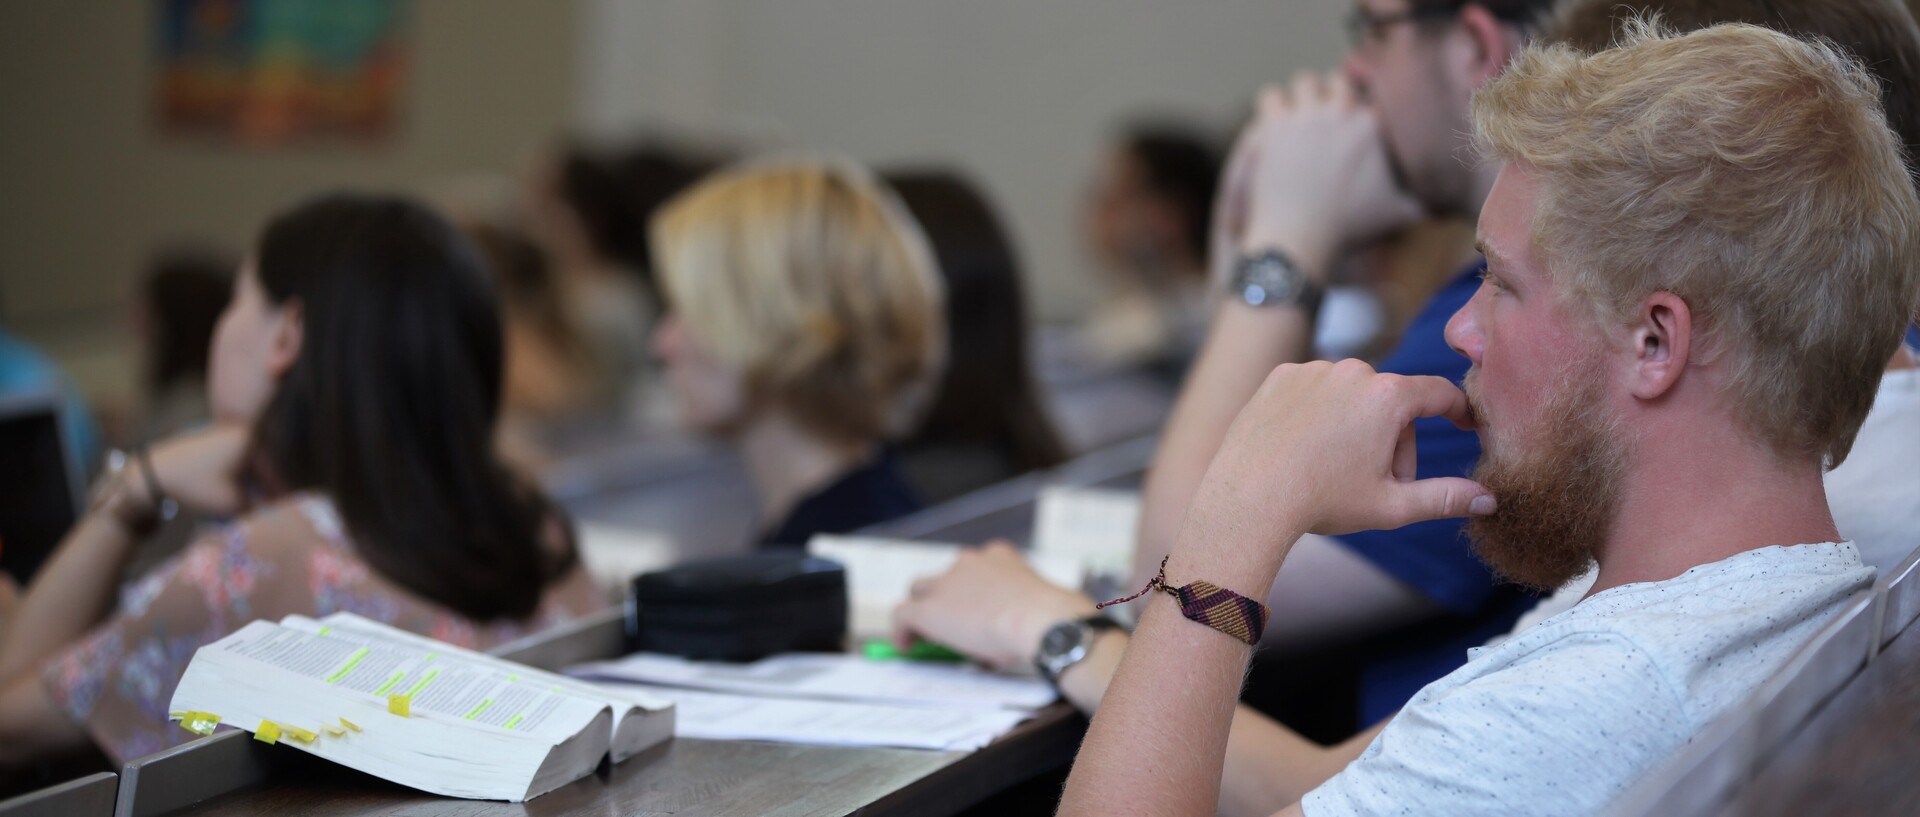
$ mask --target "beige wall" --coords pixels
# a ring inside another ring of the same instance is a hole
[[[1079,315],[1094,295],[1094,282],[1076,246],[1074,210],[1108,131],[1122,115],[1143,111],[1185,113],[1230,126],[1263,82],[1282,80],[1301,67],[1333,67],[1346,47],[1340,22],[1350,0],[645,0],[583,0],[578,111],[586,125],[613,132],[637,123],[675,123],[772,144],[838,150],[868,162],[949,161],[973,171],[1002,205],[1027,261],[1030,288],[1043,316],[1056,319]]]
[[[873,163],[946,162],[971,170],[1001,204],[1026,258],[1031,291],[1041,316],[1061,320],[1082,313],[1097,291],[1076,243],[1075,209],[1112,125],[1138,111],[1186,114],[1228,126],[1261,83],[1339,59],[1341,0],[416,0],[406,119],[395,139],[382,147],[248,151],[160,140],[149,123],[151,0],[26,0],[0,3],[0,26],[9,43],[0,60],[0,322],[51,350],[90,391],[111,396],[128,390],[132,375],[117,324],[134,275],[149,250],[171,238],[201,236],[243,245],[266,215],[306,192],[341,185],[418,189],[453,175],[506,171],[567,124],[614,135],[644,123],[764,145],[830,149]]]
[[[0,3],[0,27],[8,42],[0,51],[0,224],[0,322],[50,350],[90,392],[110,397],[129,389],[132,371],[118,329],[126,295],[148,251],[177,237],[205,237],[242,248],[267,215],[310,191],[339,186],[421,189],[453,175],[508,170],[563,127],[569,115],[576,5],[568,0],[415,0],[403,121],[391,140],[379,146],[244,150],[158,138],[151,124],[149,84],[152,78],[152,0],[30,0]]]

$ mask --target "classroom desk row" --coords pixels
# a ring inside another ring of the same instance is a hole
[[[428,797],[303,756],[272,752],[238,734],[214,736],[181,751],[131,763],[125,779],[139,775],[143,797],[121,792],[121,776],[104,772],[0,803],[3,817],[88,817],[92,815],[231,814],[525,814],[540,815],[871,814],[949,814],[1030,776],[1034,768],[1056,768],[1070,756],[1081,734],[1079,720],[1057,705],[985,749],[968,754],[679,740],[527,804],[476,803]],[[1920,814],[1920,672],[1920,627],[1909,626],[1778,751],[1719,813],[1723,815]],[[195,791],[224,790],[204,801],[192,799]]]
[[[674,560],[729,555],[746,551],[755,537],[752,514],[712,512],[717,508],[752,508],[757,506],[744,465],[725,445],[665,433],[639,438],[612,438],[586,446],[546,470],[541,479],[548,492],[582,525],[636,533],[670,548]],[[1053,369],[1041,382],[1047,406],[1071,453],[1080,457],[1090,456],[1157,431],[1170,409],[1175,395],[1172,382],[1163,376],[1123,369],[1094,372]],[[1020,489],[996,486],[1002,497],[1018,497]],[[1007,529],[1025,536],[1026,525]],[[977,541],[977,536],[943,541]]]
[[[1054,704],[980,751],[946,752],[678,739],[524,804],[459,800],[423,794],[286,748],[261,745],[243,732],[225,732],[128,763],[119,776],[102,775],[0,805],[0,817],[37,814],[155,817],[180,814],[477,815],[796,815],[951,815],[1070,762],[1086,723],[1066,704]],[[1152,453],[1153,439],[1142,437],[1089,454],[1052,471],[1000,484],[864,533],[945,541],[1027,537],[1040,491],[1047,486],[1124,486],[1136,483]],[[553,669],[623,653],[628,640],[620,610],[610,610],[572,626],[503,646],[494,652],[522,663]]]

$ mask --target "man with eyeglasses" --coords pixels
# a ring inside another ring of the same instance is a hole
[[[1310,359],[1316,304],[1337,256],[1380,239],[1428,214],[1476,217],[1499,168],[1468,161],[1471,93],[1499,73],[1552,0],[1359,0],[1349,20],[1354,46],[1337,75],[1308,73],[1262,93],[1224,173],[1209,252],[1213,278],[1226,294],[1162,438],[1145,490],[1136,572],[1141,583],[1154,574],[1232,420],[1274,366]],[[1458,520],[1433,520],[1394,530],[1302,538],[1265,600],[1274,611],[1262,645],[1286,655],[1338,643],[1359,654],[1354,708],[1340,737],[1380,721],[1401,707],[1421,687],[1461,666],[1468,650],[1507,630],[1535,599],[1517,587],[1503,586],[1472,551]],[[970,554],[946,574],[923,582],[897,616],[902,633],[918,633],[992,665],[1037,665],[1084,711],[1096,709],[1125,642],[1081,595],[1059,591],[1039,580],[1012,549],[998,545]],[[1378,367],[1385,372],[1462,379],[1468,362],[1446,346],[1443,326],[1477,288],[1477,261],[1437,291]],[[1481,454],[1477,438],[1442,419],[1418,422],[1419,476],[1463,476]],[[1261,804],[1300,793],[1282,789],[1246,795]],[[1230,788],[1222,802],[1231,812],[1237,793]]]
[[[1255,117],[1238,139],[1223,182],[1211,264],[1225,294],[1205,346],[1167,424],[1147,483],[1134,579],[1145,582],[1167,552],[1207,465],[1214,457],[1231,421],[1273,366],[1310,359],[1316,302],[1338,257],[1409,226],[1423,216],[1476,218],[1498,169],[1468,161],[1471,97],[1522,46],[1533,23],[1554,5],[1550,0],[1358,0],[1347,18],[1350,50],[1337,74],[1304,73],[1259,95]],[[1296,552],[1299,574],[1282,577],[1268,596],[1278,622],[1265,639],[1269,647],[1363,641],[1357,687],[1358,726],[1368,726],[1398,709],[1419,688],[1462,664],[1467,649],[1504,630],[1534,601],[1531,595],[1500,583],[1472,551],[1456,520],[1437,520],[1394,531],[1366,531],[1340,537],[1309,537]],[[1378,367],[1383,371],[1461,380],[1467,363],[1444,343],[1443,325],[1476,288],[1477,261],[1453,276],[1428,301]],[[1420,423],[1420,476],[1464,475],[1480,453],[1476,437],[1438,419]]]

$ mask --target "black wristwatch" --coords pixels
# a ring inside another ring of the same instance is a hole
[[[1311,313],[1316,313],[1324,296],[1324,288],[1309,277],[1289,256],[1277,249],[1267,249],[1240,256],[1236,264],[1235,273],[1229,287],[1229,294],[1250,306],[1263,307],[1282,305],[1297,305]]]
[[[1050,628],[1042,638],[1034,662],[1039,674],[1058,689],[1058,678],[1064,671],[1085,658],[1099,633],[1106,630],[1120,628],[1119,623],[1101,613],[1091,616],[1063,621]]]

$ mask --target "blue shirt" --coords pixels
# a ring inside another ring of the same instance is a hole
[[[82,398],[51,361],[37,349],[0,329],[0,395],[19,392],[58,392],[62,397],[61,424],[66,441],[79,458],[81,470],[89,472],[98,464],[100,442],[89,412]]]
[[[1461,519],[1446,519],[1418,523],[1390,531],[1367,531],[1341,537],[1337,540],[1387,574],[1419,591],[1444,612],[1437,618],[1381,639],[1361,670],[1359,698],[1361,725],[1370,725],[1400,709],[1415,692],[1466,663],[1466,651],[1507,630],[1538,598],[1513,585],[1502,585],[1472,551]],[[1406,375],[1433,375],[1461,383],[1470,361],[1449,347],[1443,335],[1448,321],[1476,292],[1481,261],[1476,261],[1431,298],[1388,355],[1375,366],[1378,371]],[[1480,444],[1475,432],[1461,430],[1444,418],[1426,418],[1415,421],[1418,478],[1468,476],[1480,456]]]

